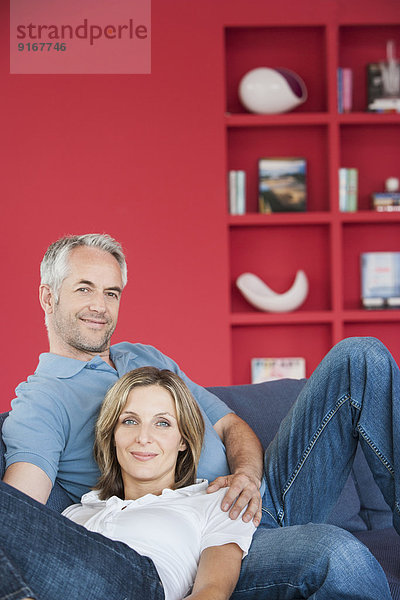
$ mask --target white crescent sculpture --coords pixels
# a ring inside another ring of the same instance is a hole
[[[307,89],[305,84],[299,75],[288,69],[284,68],[276,68],[260,67],[252,70],[244,75],[239,84],[239,98],[244,107],[251,112],[261,114],[274,114],[287,112],[306,101],[307,97]]]
[[[298,270],[294,281],[290,289],[281,294],[275,292],[268,287],[257,275],[250,273],[244,273],[237,278],[236,284],[239,289],[248,302],[260,310],[271,312],[289,312],[294,310],[300,306],[307,297],[309,288],[307,276],[304,271]]]

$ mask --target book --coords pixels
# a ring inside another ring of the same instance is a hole
[[[387,68],[387,63],[369,63],[367,66],[367,110],[371,112],[400,112],[400,90],[397,88],[397,93],[393,93],[393,90],[387,90],[385,87],[384,69]],[[400,65],[396,63],[395,68],[397,68],[397,79],[400,79]]]
[[[251,361],[251,375],[252,383],[259,383],[267,381],[271,381],[284,378],[300,379],[305,378],[306,374],[305,365],[305,359],[301,357],[283,357],[281,358],[253,358]]]
[[[306,209],[306,159],[297,157],[273,157],[259,159],[259,213],[287,212],[304,212]]]
[[[391,212],[400,211],[400,192],[382,192],[372,194],[372,208],[377,211],[382,212]]]
[[[235,215],[241,215],[246,213],[246,173],[242,170],[230,170],[228,174],[228,185],[229,207],[230,214]]]
[[[358,205],[358,170],[355,168],[339,168],[339,209],[343,212],[353,212],[357,211]]]
[[[361,295],[362,305],[366,308],[400,308],[400,252],[367,252],[361,254]]]
[[[352,108],[353,86],[353,74],[352,69],[348,68],[343,68],[339,67],[337,71],[337,82],[338,104],[338,113],[347,113],[351,112]]]

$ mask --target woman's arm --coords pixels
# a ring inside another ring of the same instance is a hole
[[[228,600],[233,592],[239,576],[243,552],[237,544],[233,543],[229,543],[221,546],[212,546],[207,548],[202,552],[195,581],[192,592],[185,600]]]

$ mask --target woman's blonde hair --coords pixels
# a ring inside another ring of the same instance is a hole
[[[195,483],[197,469],[204,437],[204,421],[198,405],[184,382],[179,376],[168,370],[161,370],[155,367],[142,367],[127,373],[112,386],[107,393],[103,402],[96,425],[95,434],[94,455],[100,469],[101,475],[95,489],[100,490],[99,498],[104,500],[114,495],[124,498],[124,490],[120,466],[117,460],[116,451],[114,443],[114,431],[119,419],[128,399],[129,394],[135,387],[156,385],[162,387],[170,393],[175,405],[178,427],[183,439],[186,443],[186,449],[178,453],[175,475],[175,489]]]

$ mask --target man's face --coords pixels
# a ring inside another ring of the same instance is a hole
[[[117,323],[120,300],[122,289],[122,280],[120,268],[115,258],[110,254],[102,250],[82,246],[75,249],[69,255],[69,271],[61,286],[58,301],[54,306],[48,320],[51,352],[82,359],[90,359],[90,355],[107,352],[110,345],[110,339]]]

